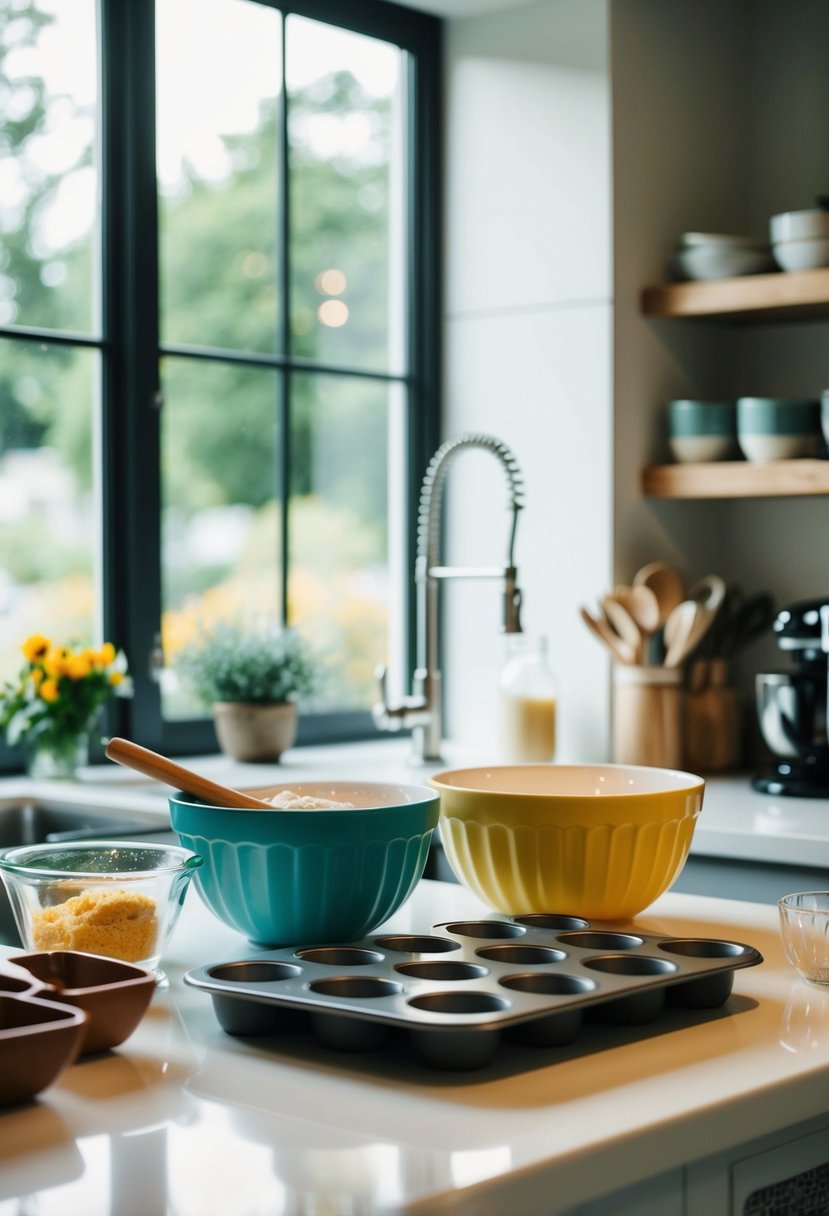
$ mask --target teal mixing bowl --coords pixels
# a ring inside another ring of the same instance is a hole
[[[205,862],[193,878],[202,898],[217,917],[259,946],[312,945],[356,940],[374,930],[397,910],[411,894],[422,875],[439,813],[439,793],[423,787],[369,782],[330,781],[325,783],[297,782],[248,792],[267,800],[287,789],[301,796],[353,804],[349,809],[318,809],[230,810],[207,805],[182,792],[169,799],[172,826],[183,846],[200,854]]]

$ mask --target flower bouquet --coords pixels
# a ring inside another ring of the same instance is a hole
[[[0,693],[0,723],[10,748],[23,743],[29,750],[29,773],[37,777],[70,777],[87,758],[89,733],[104,703],[112,696],[129,696],[133,692],[126,657],[108,641],[99,647],[54,644],[46,637],[35,633],[21,647],[25,660],[16,681],[7,683]]]

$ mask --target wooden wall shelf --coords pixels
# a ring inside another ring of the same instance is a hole
[[[656,465],[645,468],[642,474],[642,490],[646,497],[668,499],[725,499],[810,496],[829,495],[829,460],[799,459],[761,464],[744,461]]]
[[[799,272],[781,272],[728,279],[675,283],[645,288],[642,293],[641,308],[644,315],[649,317],[704,318],[757,323],[778,320],[796,320],[829,318],[829,268]]]

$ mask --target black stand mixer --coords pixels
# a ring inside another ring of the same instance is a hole
[[[756,701],[759,724],[765,743],[778,758],[772,768],[752,779],[753,788],[769,794],[806,797],[829,797],[829,740],[827,716],[827,697],[829,682],[829,602],[828,598],[794,603],[778,613],[772,626],[781,650],[790,656],[797,666],[786,672],[759,673],[756,677]]]

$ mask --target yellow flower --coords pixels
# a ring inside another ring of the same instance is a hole
[[[97,652],[96,660],[99,665],[103,667],[109,666],[116,659],[116,651],[114,645],[110,642],[105,642]]]
[[[31,678],[34,685],[37,688],[44,678],[44,673],[43,669],[39,667],[35,667],[31,673]]]
[[[42,660],[44,669],[49,677],[56,678],[66,673],[68,663],[72,657],[71,651],[66,646],[59,646],[53,648]]]
[[[66,663],[66,673],[70,679],[77,681],[86,678],[92,672],[92,662],[87,653],[81,653],[70,657]]]
[[[39,688],[39,694],[42,699],[47,702],[55,702],[59,697],[59,688],[56,680],[51,678],[43,681]]]
[[[109,683],[113,686],[117,686],[123,682],[124,676],[122,672],[116,670],[111,672],[109,675]]]
[[[21,648],[27,660],[34,663],[42,660],[47,653],[51,644],[49,639],[40,634],[33,634],[24,642]]]

